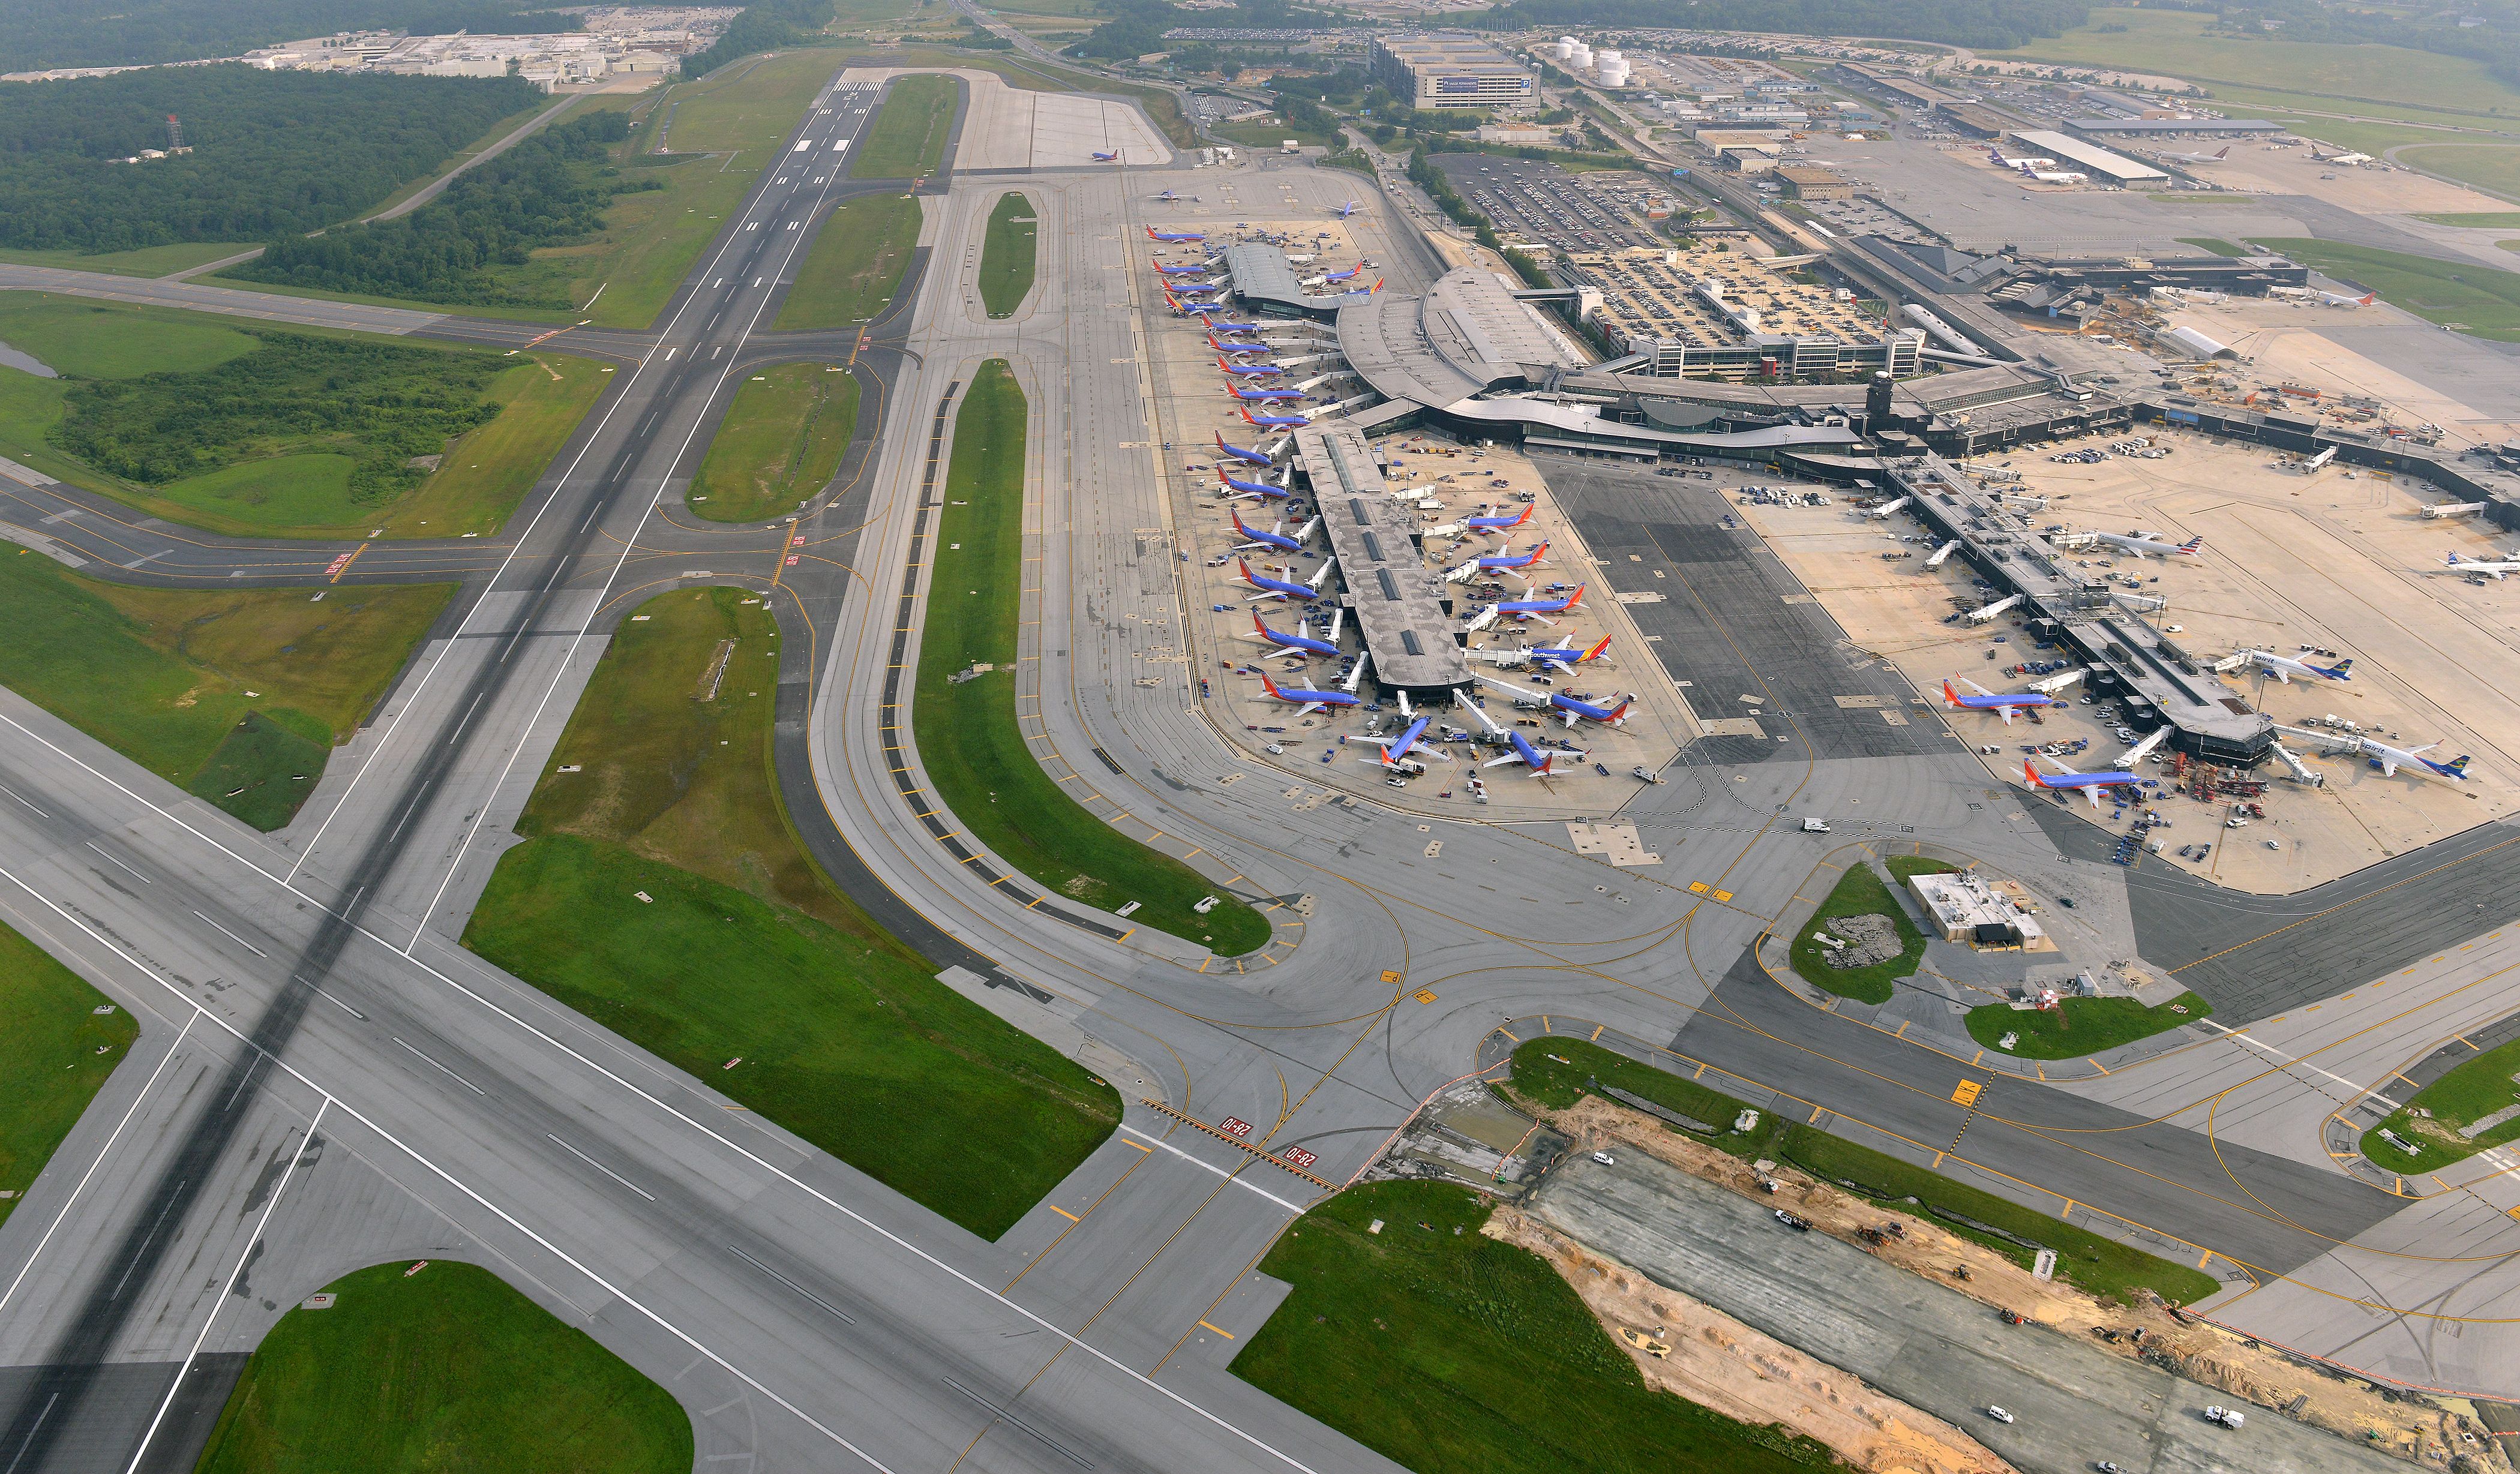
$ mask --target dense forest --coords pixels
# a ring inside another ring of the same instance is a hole
[[[1069,54],[1084,58],[1118,60],[1173,49],[1162,37],[1167,29],[1184,26],[1226,28],[1276,28],[1310,29],[1335,23],[1331,17],[1291,7],[1282,0],[1243,0],[1231,10],[1189,11],[1160,0],[1115,0],[1106,7],[1112,18],[1099,25],[1082,40],[1067,48]]]
[[[523,264],[534,248],[585,239],[602,229],[602,211],[616,194],[663,187],[653,179],[626,185],[608,160],[608,146],[628,137],[627,114],[608,111],[565,119],[456,177],[434,201],[399,218],[275,242],[260,258],[229,270],[232,276],[283,285],[433,301],[568,309],[571,301],[521,290],[495,280],[485,267]]]
[[[274,333],[263,335],[263,346],[208,369],[118,380],[74,381],[68,390],[65,419],[47,433],[53,444],[100,469],[143,485],[159,486],[246,461],[313,450],[346,454],[356,461],[348,485],[360,502],[386,501],[420,482],[428,472],[405,463],[441,452],[446,441],[494,419],[502,408],[482,394],[505,365],[486,354]]]
[[[1924,6],[1911,0],[1517,0],[1466,21],[1505,29],[1565,27],[1769,31],[1810,35],[1904,38],[1988,49],[2008,48],[2084,24],[2090,7],[2082,0],[1948,0]]]
[[[154,68],[107,76],[0,87],[0,246],[104,252],[189,241],[255,241],[321,229],[370,208],[412,181],[432,175],[454,153],[505,117],[536,104],[538,93],[521,80],[405,77],[265,70],[225,67]],[[191,154],[128,164],[113,161],[167,145],[169,113],[179,116]]]
[[[700,77],[734,60],[752,53],[794,46],[821,32],[833,19],[833,0],[753,0],[710,48],[684,58],[681,74],[687,79]]]
[[[536,33],[578,30],[581,22],[575,14],[504,0],[112,0],[112,4],[70,0],[0,0],[0,72],[69,67],[133,65],[228,57],[258,47],[344,30],[402,29],[417,33],[476,32]]]

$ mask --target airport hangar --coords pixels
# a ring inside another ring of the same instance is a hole
[[[1384,401],[1296,435],[1296,460],[1320,507],[1380,683],[1433,699],[1469,682],[1450,601],[1424,570],[1415,523],[1392,496],[1369,432],[1418,426],[1562,452],[1646,462],[1690,457],[1745,462],[1908,503],[1996,591],[1989,602],[2015,599],[2037,630],[2090,669],[2092,689],[2122,695],[2139,725],[2172,727],[2167,746],[2217,762],[2252,767],[2272,751],[2273,724],[2203,681],[2196,662],[2130,604],[2062,566],[2020,518],[1954,463],[1959,458],[2152,421],[2306,453],[2335,445],[2340,461],[2415,475],[2462,500],[2487,501],[2493,521],[2520,529],[2520,474],[2398,442],[2373,441],[2286,415],[2207,407],[2169,393],[2145,403],[2090,389],[2053,371],[1929,351],[1946,372],[1894,382],[1886,372],[1855,384],[1742,383],[1654,376],[1649,352],[1592,367],[1574,363],[1562,335],[1540,318],[1537,300],[1576,298],[1576,289],[1527,290],[1476,267],[1451,270],[1421,293],[1306,294],[1276,247],[1236,246],[1235,291],[1249,307],[1332,321],[1348,367]]]

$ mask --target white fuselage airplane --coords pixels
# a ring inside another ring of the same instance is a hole
[[[2297,658],[2282,656],[2270,651],[2251,648],[2239,652],[2248,662],[2289,684],[2295,675],[2326,681],[2351,681],[2350,671],[2354,661],[2350,656],[2332,667],[2322,667]]]
[[[2442,568],[2429,571],[2487,576],[2498,581],[2513,573],[2520,573],[2520,558],[2476,559],[2463,558],[2454,551],[2448,554]]]
[[[2226,160],[2230,149],[2227,145],[2224,149],[2212,154],[2162,151],[2159,156],[2165,159],[2187,163],[2208,163]]]
[[[2197,556],[2202,544],[2201,535],[2179,544],[2166,543],[2155,537],[2141,534],[2124,535],[2105,532],[2088,534],[2094,542],[2140,557]]]

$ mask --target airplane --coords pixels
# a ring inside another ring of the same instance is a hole
[[[2447,763],[2438,763],[2420,755],[2441,745],[2439,741],[2415,748],[2401,748],[2362,735],[2298,729],[2277,724],[2275,731],[2307,740],[2340,744],[2369,759],[2370,765],[2389,777],[2394,777],[2402,766],[2416,770],[2419,776],[2436,777],[2463,782],[2469,777],[2466,771],[2470,758],[2465,754]]]
[[[1239,479],[1219,469],[1218,473],[1221,484],[1233,493],[1227,500],[1236,500],[1255,498],[1270,500],[1288,500],[1292,494],[1286,489],[1265,483]]]
[[[1302,391],[1290,388],[1245,389],[1229,383],[1228,390],[1233,396],[1242,401],[1261,402],[1301,401],[1305,396]]]
[[[2091,540],[2139,557],[2162,556],[2197,556],[2203,540],[2201,535],[2176,545],[2166,543],[2148,534],[2117,534],[2105,532],[2086,534]]]
[[[2031,787],[2063,791],[2077,789],[2084,790],[2094,811],[2101,805],[2100,790],[2105,787],[2138,783],[2138,775],[2119,771],[2080,773],[2051,757],[2048,760],[2061,771],[2056,778],[2042,777],[2028,758],[2024,759],[2025,776]]]
[[[1175,191],[1167,190],[1154,197],[1157,201],[1165,202],[1180,202],[1180,198]]]
[[[1996,710],[2006,725],[2010,724],[2015,709],[2037,708],[2056,705],[2054,696],[2038,693],[1996,693],[1972,681],[1962,678],[1979,694],[1968,696],[1958,695],[1948,679],[1943,685],[1948,704],[1957,708],[1975,710]]]
[[[1167,275],[1182,275],[1204,274],[1209,268],[1203,264],[1171,266],[1149,261],[1159,273]]]
[[[2036,156],[2008,156],[2002,154],[1999,150],[1989,149],[1990,157],[2003,167],[2020,170],[2053,165],[2056,161],[2053,157]]]
[[[1217,302],[1183,302],[1168,288],[1165,294],[1168,305],[1179,316],[1201,316],[1226,311],[1224,304]]]
[[[1171,244],[1203,242],[1207,237],[1201,233],[1156,233],[1149,227],[1145,228],[1148,238],[1152,241]]]
[[[2230,148],[2227,146],[2218,152],[2210,154],[2163,151],[2158,155],[2165,159],[2192,163],[2199,163],[2221,161],[2227,158]]]
[[[1380,291],[1384,284],[1383,279],[1377,278],[1376,282],[1370,288],[1355,290],[1338,294],[1343,297],[1369,297]]]
[[[1571,730],[1581,721],[1594,721],[1609,726],[1624,726],[1629,708],[1635,698],[1633,693],[1623,696],[1615,707],[1603,707],[1561,693],[1552,693],[1548,703],[1560,714],[1565,726]]]
[[[2357,308],[2376,304],[2376,292],[2367,291],[2359,296],[2320,290],[2317,294],[2317,299],[2321,305]]]
[[[1361,270],[1361,266],[1353,266],[1343,271],[1326,273],[1322,279],[1326,282],[1342,282],[1351,280],[1357,276]]]
[[[1504,554],[1482,557],[1467,561],[1445,574],[1447,582],[1464,582],[1476,574],[1494,571],[1503,571],[1519,575],[1519,570],[1534,566],[1546,558],[1549,542],[1543,541],[1519,555]]]
[[[1498,535],[1525,525],[1532,514],[1533,508],[1527,505],[1514,516],[1476,516],[1426,529],[1426,536],[1436,536],[1475,533],[1482,535]]]
[[[1493,735],[1505,737],[1512,745],[1513,751],[1482,764],[1485,769],[1517,762],[1525,766],[1530,777],[1545,779],[1558,776],[1552,765],[1557,758],[1580,760],[1590,755],[1582,750],[1539,747],[1520,735],[1519,731],[1502,726],[1473,703],[1469,708]]]
[[[2347,657],[2333,667],[2322,667],[2297,658],[2281,656],[2271,651],[2251,648],[2238,652],[2250,661],[2287,685],[2295,674],[2331,681],[2349,681],[2353,658]]]
[[[1308,522],[1293,535],[1284,534],[1280,530],[1282,523],[1265,532],[1251,528],[1240,522],[1238,511],[1231,518],[1234,529],[1249,541],[1239,546],[1246,548],[1268,547],[1287,552],[1298,552],[1319,522],[1318,517]]]
[[[1221,432],[1216,432],[1215,443],[1220,454],[1230,456],[1244,463],[1266,467],[1274,466],[1274,459],[1256,451],[1236,447],[1222,440]]]
[[[1451,755],[1418,739],[1432,721],[1429,716],[1417,715],[1396,738],[1377,743],[1377,754],[1360,760],[1396,771],[1421,771],[1421,766],[1411,760],[1413,753],[1421,753],[1442,761],[1453,761]],[[1412,716],[1404,693],[1401,700],[1404,718]]]
[[[1210,334],[1245,333],[1255,333],[1260,331],[1260,325],[1256,323],[1221,323],[1210,320],[1204,325]],[[1194,306],[1190,309],[1194,312],[1222,310],[1221,308]]]
[[[2059,171],[2024,170],[2026,174],[2037,182],[2064,184],[2078,184],[2088,182],[2089,177],[2087,173],[2076,171]]]
[[[1490,605],[1472,619],[1466,628],[1473,631],[1484,628],[1503,615],[1510,615],[1521,621],[1537,617],[1554,626],[1560,622],[1548,616],[1570,611],[1579,604],[1587,586],[1579,585],[1572,594],[1562,598],[1501,603]]]
[[[1108,152],[1099,151],[1092,151],[1092,158],[1097,161],[1117,161],[1121,156],[1118,150]]]
[[[1326,707],[1353,707],[1360,704],[1360,698],[1351,692],[1279,688],[1269,676],[1263,673],[1261,680],[1265,694],[1277,700],[1299,704],[1297,715],[1306,715]]]
[[[1192,284],[1184,283],[1166,283],[1167,293],[1180,296],[1216,293],[1226,290],[1222,284],[1206,283]]]
[[[1570,648],[1537,648],[1524,650],[1526,658],[1551,666],[1564,674],[1572,674],[1576,666],[1601,660],[1613,637],[1605,635],[1602,640],[1589,649]]]
[[[1318,584],[1334,564],[1334,559],[1326,559],[1321,570],[1316,573],[1312,584],[1298,584],[1255,574],[1248,567],[1247,559],[1238,559],[1241,581],[1261,592],[1244,601],[1251,603],[1265,598],[1291,599],[1309,602],[1319,597]]]
[[[1340,652],[1335,644],[1311,638],[1304,633],[1306,624],[1299,619],[1296,632],[1291,635],[1279,633],[1268,628],[1257,610],[1252,615],[1255,635],[1247,637],[1278,647],[1264,654],[1261,658],[1298,657],[1309,658],[1315,655],[1337,658]]]
[[[2466,575],[2479,574],[2491,577],[2498,581],[2511,574],[2520,572],[2520,558],[2483,559],[2464,558],[2453,550],[2447,555],[2443,570]]]
[[[1283,370],[1275,364],[1241,365],[1229,364],[1221,355],[1217,361],[1219,369],[1228,375],[1250,376],[1277,376],[1282,374]]]
[[[1363,207],[1360,201],[1349,201],[1335,211],[1336,218],[1345,219],[1360,211]]]
[[[1266,415],[1254,417],[1246,407],[1240,412],[1244,420],[1255,426],[1277,428],[1300,428],[1309,426],[1312,422],[1308,418],[1298,415]]]

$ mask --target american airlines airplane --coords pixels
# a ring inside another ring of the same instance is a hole
[[[2203,539],[2200,535],[2179,544],[2166,543],[2149,534],[2118,534],[2106,532],[2093,532],[2082,535],[2093,542],[2140,557],[2173,556],[2194,557],[2200,551]]]

